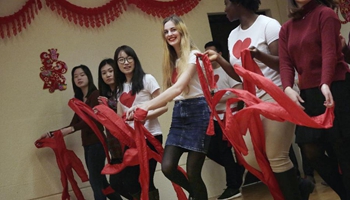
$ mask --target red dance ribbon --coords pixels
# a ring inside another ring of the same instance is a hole
[[[56,131],[53,133],[55,137],[49,138],[40,139],[35,142],[35,146],[38,148],[49,147],[54,151],[56,158],[57,163],[61,173],[61,182],[63,187],[62,196],[61,200],[69,200],[70,196],[68,192],[68,180],[70,183],[72,188],[75,195],[78,200],[84,200],[84,197],[78,186],[78,185],[74,178],[73,169],[74,169],[83,182],[88,181],[88,176],[81,161],[73,151],[67,149],[62,135],[61,131]]]
[[[203,72],[198,71],[199,76],[206,100],[212,111],[211,117],[218,117],[215,107],[223,95],[228,91],[233,93],[238,97],[229,99],[226,103],[226,111],[225,122],[218,121],[226,137],[233,146],[237,154],[238,161],[245,166],[245,168],[267,185],[274,199],[280,200],[284,199],[276,181],[266,155],[264,131],[260,117],[262,115],[272,120],[281,121],[289,121],[296,124],[306,126],[317,128],[330,128],[334,119],[333,108],[327,109],[325,113],[319,116],[314,117],[310,117],[296,104],[278,87],[270,80],[262,76],[261,71],[250,55],[249,48],[241,52],[243,67],[236,65],[234,67],[236,73],[244,79],[244,84],[249,91],[234,89],[226,89],[218,91],[214,96],[211,97]],[[255,153],[261,171],[256,170],[245,162],[242,155],[247,155],[248,151],[243,138],[248,129],[250,132]],[[277,103],[264,102],[255,96],[255,86],[264,90],[274,98]],[[246,107],[239,111],[234,116],[230,111],[230,105],[240,100],[245,102]],[[209,60],[206,55],[198,55],[202,58],[206,70],[210,67]],[[213,76],[209,70],[207,76]],[[197,69],[199,69],[197,61]]]
[[[206,99],[209,107],[211,111],[211,114],[208,127],[207,130],[207,134],[210,135],[214,135],[215,133],[214,128],[214,124],[213,119],[215,115],[216,119],[220,119],[220,118],[217,113],[218,112],[212,112],[215,111],[215,106],[212,101],[208,101],[211,97],[211,91],[214,91],[215,88],[217,88],[216,83],[214,76],[214,74],[211,63],[208,57],[201,54],[198,54],[198,56],[196,60],[196,63],[198,75],[203,92]],[[205,69],[205,76],[202,70],[202,67],[199,61],[199,56],[202,60],[202,62],[206,68]]]
[[[110,163],[111,161],[108,149],[104,135],[99,129],[95,123],[92,119],[92,118],[85,114],[81,109],[81,107],[83,107],[87,106],[86,104],[78,99],[71,99],[68,104],[71,109],[90,127],[96,135],[102,144],[103,145],[105,154],[106,154],[107,162]],[[72,102],[73,100],[74,102],[74,103]]]
[[[79,115],[87,115],[83,119],[91,117],[99,122],[106,127],[114,137],[115,137],[123,144],[129,147],[124,154],[123,162],[119,164],[107,164],[101,172],[103,174],[114,174],[119,172],[128,166],[140,165],[140,176],[139,180],[141,185],[142,191],[141,195],[143,199],[148,199],[149,175],[148,164],[148,160],[152,158],[161,163],[164,149],[161,144],[143,125],[143,120],[147,116],[147,112],[137,108],[135,115],[135,123],[134,121],[135,130],[125,123],[125,121],[106,105],[96,105],[93,109],[82,102],[74,98],[69,101],[69,106],[75,110],[80,110]],[[173,185],[179,200],[187,200],[186,196],[181,188],[177,185],[173,183]],[[146,144],[145,138],[156,148],[156,152],[150,149]],[[178,166],[179,170],[186,175],[185,171]],[[106,147],[106,143],[102,145]]]

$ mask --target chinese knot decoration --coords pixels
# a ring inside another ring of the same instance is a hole
[[[48,8],[67,20],[83,27],[99,28],[108,24],[116,19],[127,9],[127,5],[134,5],[144,12],[155,17],[160,17],[164,18],[172,14],[175,14],[180,16],[189,12],[197,6],[200,0],[171,0],[167,1],[147,0],[111,0],[107,3],[101,6],[92,8],[81,7],[73,4],[65,0],[28,0],[20,10],[13,14],[8,16],[0,17],[0,34],[1,38],[10,37],[19,33],[28,26],[42,7],[41,1],[45,1],[46,5]]]
[[[62,75],[67,72],[67,66],[65,62],[61,61],[58,60],[59,54],[57,53],[57,49],[49,49],[48,52],[43,52],[40,54],[40,58],[43,65],[40,69],[41,71],[39,75],[40,77],[44,82],[43,90],[44,89],[49,89],[49,92],[52,93],[57,89],[61,91],[66,89],[67,88],[67,84],[65,84],[66,78]]]

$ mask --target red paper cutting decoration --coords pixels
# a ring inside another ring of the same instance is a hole
[[[91,27],[93,28],[102,26],[108,24],[113,21],[126,9],[126,5],[125,0],[112,0],[104,5],[99,7],[92,8],[80,7],[69,2],[65,0],[46,0],[46,5],[53,11],[55,11],[64,18],[68,19],[70,21],[80,25],[80,26]]]
[[[350,0],[340,0],[336,10],[337,10],[338,15],[339,13],[339,9],[341,13],[341,14],[345,20],[340,22],[343,24],[344,24],[350,21]]]
[[[197,6],[200,0],[179,0],[167,1],[147,0],[128,0],[128,4],[133,4],[148,14],[156,17],[160,17],[164,18],[167,17],[172,14],[176,14],[180,16],[185,14],[192,10],[193,8]]]
[[[19,33],[25,28],[27,27],[27,24],[30,24],[32,20],[33,20],[35,16],[42,7],[40,0],[28,0],[22,8],[13,14],[4,17],[0,17],[0,36],[1,38],[10,37],[13,35],[17,35]]]
[[[98,28],[106,25],[118,18],[127,8],[127,6],[132,4],[136,6],[144,12],[155,17],[160,17],[164,18],[172,14],[183,15],[189,12],[197,6],[200,0],[172,0],[167,1],[147,0],[112,0],[100,7],[88,8],[75,5],[65,0],[45,0],[47,7],[56,12],[62,17],[83,27],[87,27]],[[41,0],[28,0],[19,11],[11,15],[0,17],[0,38],[10,37],[19,33],[31,23],[35,16],[42,7]],[[350,0],[342,0],[346,2]]]
[[[40,77],[44,82],[43,90],[44,89],[49,89],[49,92],[52,93],[57,89],[61,91],[66,89],[67,88],[67,84],[65,83],[66,79],[63,75],[67,72],[67,66],[65,62],[61,61],[58,60],[59,54],[57,53],[57,49],[51,49],[47,50],[50,52],[43,52],[40,54],[40,58],[43,65],[40,69],[41,71],[39,75]]]

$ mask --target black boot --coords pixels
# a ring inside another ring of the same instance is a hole
[[[307,179],[305,179],[299,178],[299,187],[302,198],[302,200],[308,200],[309,198],[309,196],[313,191],[315,187],[315,184],[311,181],[313,180]]]
[[[149,200],[160,200],[159,192],[158,189],[155,189],[149,192]]]
[[[293,168],[289,170],[281,173],[274,173],[275,177],[277,181],[281,191],[285,199],[286,200],[303,200],[299,189],[299,183],[297,178],[296,173],[294,168]]]
[[[140,200],[141,198],[141,192],[138,193],[130,195],[132,196],[134,200]]]

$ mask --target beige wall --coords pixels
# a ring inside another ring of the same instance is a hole
[[[73,113],[67,105],[68,100],[73,96],[71,82],[70,69],[79,64],[86,64],[92,70],[97,86],[97,66],[102,59],[113,56],[115,48],[125,43],[134,48],[138,54],[146,72],[153,74],[160,83],[162,79],[160,71],[162,54],[162,41],[160,35],[161,19],[152,17],[131,6],[118,19],[107,26],[99,29],[86,29],[68,22],[44,6],[30,26],[20,34],[9,39],[0,40],[0,58],[1,62],[0,71],[0,89],[1,93],[0,104],[0,127],[1,131],[0,148],[1,155],[0,170],[1,175],[0,190],[0,199],[60,199],[61,188],[60,177],[53,152],[49,149],[35,149],[34,142],[43,132],[60,128],[69,123]],[[42,89],[43,83],[39,77],[41,64],[39,56],[41,52],[46,51],[50,48],[58,48],[59,59],[67,63],[69,71],[66,75],[68,86],[66,91],[56,91],[51,94],[46,90]],[[183,17],[196,44],[202,49],[203,44],[211,39],[207,13],[213,13],[222,12],[224,8],[224,0],[202,0],[195,9]],[[219,195],[225,187],[223,169],[207,159],[203,171],[203,175],[208,188],[209,196]],[[278,0],[262,0],[261,9],[269,9],[272,16],[282,22],[287,20],[285,13],[285,2]],[[176,199],[173,191],[169,182],[158,169],[156,175],[156,184],[160,190],[162,199]],[[19,9],[26,0],[7,1],[0,0],[0,16],[8,15]],[[74,150],[83,161],[83,153],[79,132],[65,138],[68,148]],[[100,6],[109,0],[69,0],[77,5],[89,7]],[[170,120],[171,110],[160,118],[164,135],[166,136]],[[87,200],[91,200],[91,190],[88,183],[79,183]],[[184,167],[184,158],[180,163]],[[344,33],[349,31],[348,25]]]

